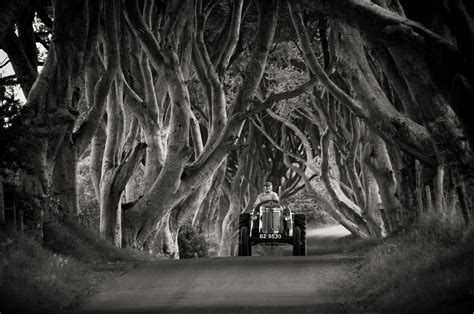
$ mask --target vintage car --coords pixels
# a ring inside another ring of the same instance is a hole
[[[278,202],[270,200],[257,204],[251,213],[244,213],[239,216],[239,256],[251,256],[252,250],[252,246],[257,244],[272,245],[278,245],[289,244],[293,245],[293,256],[306,256],[306,229],[305,216],[301,214],[296,214],[287,206],[281,206]]]

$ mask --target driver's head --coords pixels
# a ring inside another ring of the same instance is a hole
[[[265,182],[264,185],[264,191],[271,191],[272,189],[272,183],[270,182]]]

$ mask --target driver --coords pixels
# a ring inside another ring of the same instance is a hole
[[[273,192],[272,189],[272,183],[270,182],[265,182],[263,188],[264,186],[264,191],[258,195],[258,196],[254,204],[254,207],[258,204],[262,202],[272,200],[278,202],[279,202],[279,198],[277,194],[278,193]]]

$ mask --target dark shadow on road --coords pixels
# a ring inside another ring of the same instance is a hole
[[[355,313],[351,310],[348,310],[343,304],[315,304],[314,305],[294,306],[257,307],[211,307],[201,308],[197,307],[189,308],[134,308],[133,310],[115,309],[111,309],[100,311],[80,312],[84,314],[109,314],[113,313],[122,314],[130,314],[134,313],[139,314],[157,313],[182,314],[223,314],[221,313],[230,314],[239,314],[243,313],[248,314],[280,314],[278,313],[287,314],[307,314],[305,313],[312,314],[316,313],[321,314],[330,314]]]

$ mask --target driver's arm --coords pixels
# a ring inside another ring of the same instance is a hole
[[[258,204],[262,202],[261,199],[262,194],[259,194],[257,197],[257,198],[253,206],[255,208]]]

